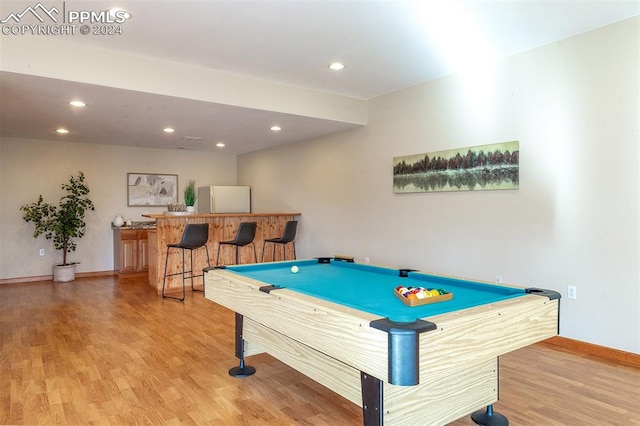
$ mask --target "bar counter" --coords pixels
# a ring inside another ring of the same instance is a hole
[[[257,229],[254,241],[259,262],[262,257],[262,251],[264,239],[280,237],[287,221],[296,220],[302,213],[242,213],[240,214],[190,214],[180,215],[146,214],[141,216],[156,220],[156,230],[148,230],[148,259],[149,267],[148,272],[149,284],[155,288],[157,292],[161,294],[164,272],[167,244],[180,243],[186,224],[209,223],[209,236],[207,244],[211,266],[215,266],[219,241],[234,240],[240,222],[257,222]],[[181,249],[172,249],[170,254],[167,273],[181,272],[182,260]],[[206,255],[206,250],[203,248],[194,250],[194,270],[196,274],[201,274],[203,268],[207,266]],[[219,263],[223,265],[235,264],[235,246],[223,246]],[[250,244],[249,246],[239,248],[238,263],[254,263],[253,250]],[[166,291],[181,291],[183,278],[179,275],[167,278]],[[273,252],[269,244],[265,257],[265,261],[271,261]],[[287,259],[291,259],[294,254],[290,243],[286,248]],[[282,248],[278,246],[275,252],[276,260],[282,260]],[[198,278],[193,281],[196,288],[202,288],[202,278]],[[188,269],[190,260],[189,251],[185,251],[185,260]]]

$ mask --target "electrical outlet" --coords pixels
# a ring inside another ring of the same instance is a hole
[[[570,299],[577,299],[577,290],[576,286],[570,285],[568,286],[567,287],[567,297]]]
[[[40,249],[39,252],[39,256],[45,256],[45,251],[44,249]]]
[[[495,283],[498,283],[499,284],[503,282],[503,277],[500,275],[495,275],[494,279]]]

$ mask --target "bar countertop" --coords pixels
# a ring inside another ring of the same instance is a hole
[[[281,236],[287,222],[300,217],[302,213],[238,213],[204,214],[181,212],[178,214],[142,214],[146,218],[155,219],[155,229],[151,229],[147,232],[148,266],[149,283],[160,294],[165,283],[168,292],[181,290],[183,282],[179,274],[164,281],[164,275],[179,273],[182,269],[184,261],[179,250],[173,250],[168,254],[168,245],[180,242],[187,224],[208,224],[207,250],[193,250],[193,270],[200,271],[205,267],[212,266],[212,261],[219,261],[221,265],[244,263],[255,263],[265,260],[283,260],[285,256],[293,257],[293,246],[286,247],[286,252],[281,256],[274,250],[263,256],[264,240]],[[220,241],[229,241],[235,237],[240,223],[247,221],[256,222],[257,226],[253,247],[240,250],[236,260],[235,250],[221,250]],[[191,264],[189,258],[186,263]],[[202,285],[201,280],[198,285]]]
[[[214,214],[194,213],[190,214],[186,212],[178,212],[181,214],[144,214],[141,216],[154,219],[179,218],[187,218],[191,217],[196,218],[205,218],[228,217],[256,217],[279,216],[299,216],[302,214],[298,212],[290,213],[218,213]]]

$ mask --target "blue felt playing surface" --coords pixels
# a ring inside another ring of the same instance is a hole
[[[316,259],[295,261],[229,266],[228,270],[260,281],[266,284],[279,286],[383,317],[399,322],[410,322],[420,318],[425,319],[440,314],[495,302],[525,294],[524,289],[489,284],[413,272],[407,278],[399,277],[397,270],[341,261],[333,261],[329,263],[319,263]],[[447,290],[454,295],[452,300],[414,307],[407,306],[393,294],[395,287],[400,286],[427,287]],[[300,272],[292,273],[290,268],[294,265],[298,266]]]

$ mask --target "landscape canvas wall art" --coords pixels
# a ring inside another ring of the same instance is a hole
[[[493,144],[397,157],[393,157],[393,193],[433,192],[440,191],[502,190],[519,189],[519,140]]]

